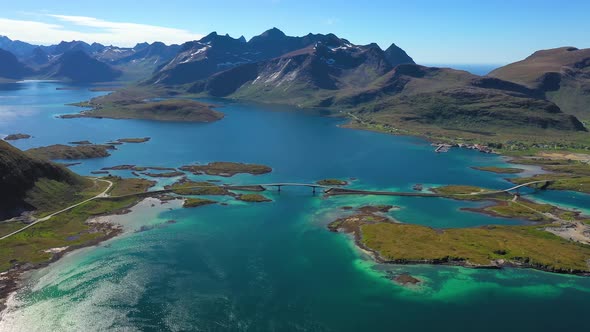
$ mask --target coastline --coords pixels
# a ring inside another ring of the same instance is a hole
[[[0,274],[0,285],[3,286],[0,290],[0,319],[1,321],[3,311],[6,309],[6,302],[11,295],[20,289],[25,281],[27,273],[46,267],[62,258],[65,255],[79,249],[95,246],[103,242],[113,238],[121,234],[122,232],[120,225],[114,224],[100,223],[102,224],[96,224],[98,227],[92,230],[109,230],[105,236],[99,237],[80,245],[70,246],[58,252],[53,252],[53,256],[47,261],[35,264],[27,263],[10,269],[1,273]],[[115,213],[108,216],[120,215],[125,213]]]
[[[28,263],[15,267],[0,273],[0,320],[2,320],[3,313],[7,308],[7,303],[10,297],[14,295],[20,289],[24,286],[28,279],[28,275],[34,271],[44,268],[56,262],[66,255],[80,249],[93,247],[125,233],[124,225],[118,221],[118,216],[124,216],[132,213],[145,202],[147,207],[152,207],[153,201],[149,201],[155,199],[162,205],[169,203],[156,197],[146,197],[125,208],[102,215],[97,215],[87,219],[85,223],[93,226],[91,231],[101,231],[106,232],[105,236],[98,237],[80,245],[69,246],[65,248],[52,248],[47,250],[58,249],[64,249],[60,250],[52,251],[53,255],[49,260],[39,263],[34,264]]]

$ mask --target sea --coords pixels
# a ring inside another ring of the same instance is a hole
[[[466,207],[481,207],[485,203],[421,197],[326,197],[307,188],[283,188],[280,192],[270,189],[264,193],[273,202],[253,204],[224,197],[221,204],[185,209],[177,202],[162,203],[149,199],[134,207],[130,213],[110,218],[123,226],[123,234],[95,246],[73,251],[61,259],[28,275],[23,287],[10,297],[7,308],[0,316],[0,331],[413,331],[588,331],[587,311],[590,306],[590,278],[511,268],[492,270],[444,266],[379,264],[357,247],[349,235],[327,231],[326,225],[344,212],[340,207],[385,204],[396,206],[389,215],[401,222],[443,228],[528,224],[522,220],[499,218],[462,210]],[[434,148],[424,139],[342,128],[345,119],[325,116],[322,112],[224,100],[211,100],[226,117],[214,123],[155,122],[146,120],[62,119],[57,116],[81,111],[79,107],[68,105],[104,94],[85,87],[50,81],[26,81],[0,85],[0,136],[15,133],[31,134],[33,138],[11,142],[21,149],[86,140],[99,144],[126,137],[151,137],[147,143],[119,145],[110,157],[86,160],[70,168],[83,176],[105,167],[124,164],[170,167],[217,161],[257,163],[272,166],[273,172],[263,175],[238,175],[228,178],[189,175],[194,180],[218,180],[232,185],[283,182],[311,183],[328,177],[348,180],[352,188],[409,191],[418,183],[426,188],[450,184],[472,185],[498,189],[510,187],[505,175],[474,170],[474,166],[507,166],[504,157],[454,147],[447,153],[434,153]],[[590,213],[590,195],[561,191],[544,191],[529,198]],[[391,280],[392,275],[407,273],[423,281],[416,286],[402,286]],[[179,179],[158,179],[157,189]],[[116,176],[133,177],[128,171],[115,171]],[[539,172],[536,167],[528,167],[527,172]]]

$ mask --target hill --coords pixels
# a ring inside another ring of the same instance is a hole
[[[525,85],[530,88],[539,90],[550,100],[556,103],[564,112],[575,115],[586,120],[590,119],[590,72],[590,49],[579,49],[572,47],[563,47],[538,51],[525,59],[505,66],[492,71],[489,76],[495,77]]]
[[[52,204],[47,204],[48,201],[74,195],[79,189],[90,185],[89,181],[60,166],[45,160],[34,158],[17,149],[6,142],[0,140],[0,220],[6,219],[19,214],[24,211],[39,209]]]
[[[362,127],[383,128],[402,128],[413,133],[424,134],[441,129],[494,136],[496,132],[528,133],[532,130],[585,131],[584,126],[573,116],[564,114],[556,105],[542,98],[542,94],[535,89],[494,78],[484,78],[462,71],[445,68],[432,68],[411,64],[392,65],[388,59],[390,55],[374,44],[362,46],[354,45],[343,39],[333,38],[270,60],[239,66],[216,74],[191,86],[188,91],[216,97],[225,97],[330,109],[349,112]]]
[[[0,78],[15,79],[20,79],[32,73],[32,70],[20,62],[18,60],[16,56],[10,52],[2,49],[0,49]]]
[[[70,81],[83,83],[102,82],[112,81],[118,78],[123,72],[93,58],[83,51],[79,50],[75,50],[66,52],[40,70],[44,77],[54,79],[65,79]]]

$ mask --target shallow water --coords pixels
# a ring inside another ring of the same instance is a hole
[[[505,330],[532,331],[582,329],[587,326],[584,317],[590,301],[590,279],[528,270],[475,270],[455,267],[378,265],[356,248],[346,235],[327,232],[325,225],[346,205],[389,204],[401,207],[390,214],[401,221],[438,227],[453,227],[523,223],[459,210],[481,204],[434,198],[386,197],[335,197],[327,199],[312,195],[309,189],[284,189],[281,193],[267,192],[273,203],[247,204],[230,200],[231,205],[181,209],[175,203],[138,206],[133,213],[119,217],[127,232],[94,248],[88,248],[71,253],[58,262],[32,274],[28,286],[13,297],[0,325],[2,331],[94,330],[319,331],[372,331],[415,330],[492,331]],[[63,104],[81,101],[100,94],[85,90],[55,90],[57,83],[29,82],[0,86],[0,134],[29,133],[35,138],[14,142],[19,149],[86,139],[99,144],[122,137],[152,137],[146,144],[124,144],[108,158],[90,160],[71,168],[82,175],[109,165],[129,164],[176,167],[195,162],[234,161],[262,163],[273,167],[273,173],[261,176],[243,175],[222,179],[225,183],[312,182],[326,177],[355,178],[352,187],[411,191],[413,185],[467,184],[496,188],[510,187],[504,175],[472,170],[470,166],[503,165],[502,157],[453,148],[450,153],[436,154],[428,143],[419,139],[338,128],[343,121],[286,108],[223,102],[224,120],[209,124],[165,123],[138,120],[56,119],[54,115],[79,111]],[[577,208],[588,206],[589,196],[564,192],[543,192],[538,199]],[[415,289],[399,286],[386,278],[387,272],[408,272],[426,282]],[[143,225],[147,231],[137,232]]]

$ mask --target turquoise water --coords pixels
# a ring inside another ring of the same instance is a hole
[[[181,331],[388,331],[397,330],[492,331],[505,330],[532,331],[585,329],[585,311],[590,303],[590,279],[524,270],[508,269],[497,271],[434,266],[396,266],[375,264],[344,235],[327,232],[325,227],[344,205],[391,204],[400,207],[390,214],[401,221],[438,227],[452,227],[523,223],[459,210],[481,204],[431,198],[361,197],[321,198],[304,189],[285,189],[282,193],[266,192],[273,202],[255,205],[229,201],[231,205],[182,209],[175,203],[138,206],[133,212],[120,218],[127,232],[94,248],[82,249],[31,275],[28,286],[13,297],[0,325],[2,331],[96,330]],[[99,94],[85,90],[55,90],[57,83],[32,82],[0,86],[0,135],[24,131],[35,138],[14,142],[19,149],[86,139],[99,143],[123,137],[152,137],[148,143],[122,145],[111,157],[86,161],[72,168],[83,175],[102,167],[123,164],[175,167],[190,163],[225,160],[262,163],[273,167],[273,173],[261,176],[240,175],[223,181],[234,183],[261,183],[273,181],[310,182],[328,177],[353,178],[352,185],[358,188],[411,190],[413,185],[467,184],[498,188],[511,186],[502,175],[477,171],[469,167],[503,164],[501,157],[457,149],[445,154],[435,154],[428,143],[419,139],[338,128],[341,120],[287,108],[221,102],[224,120],[209,124],[161,123],[148,121],[92,119],[56,119],[54,115],[79,111],[63,104],[81,101]],[[563,192],[543,192],[541,199],[574,207],[588,206],[588,196]],[[415,288],[401,287],[387,279],[388,273],[408,272],[426,282]],[[137,232],[144,225],[150,230]]]

